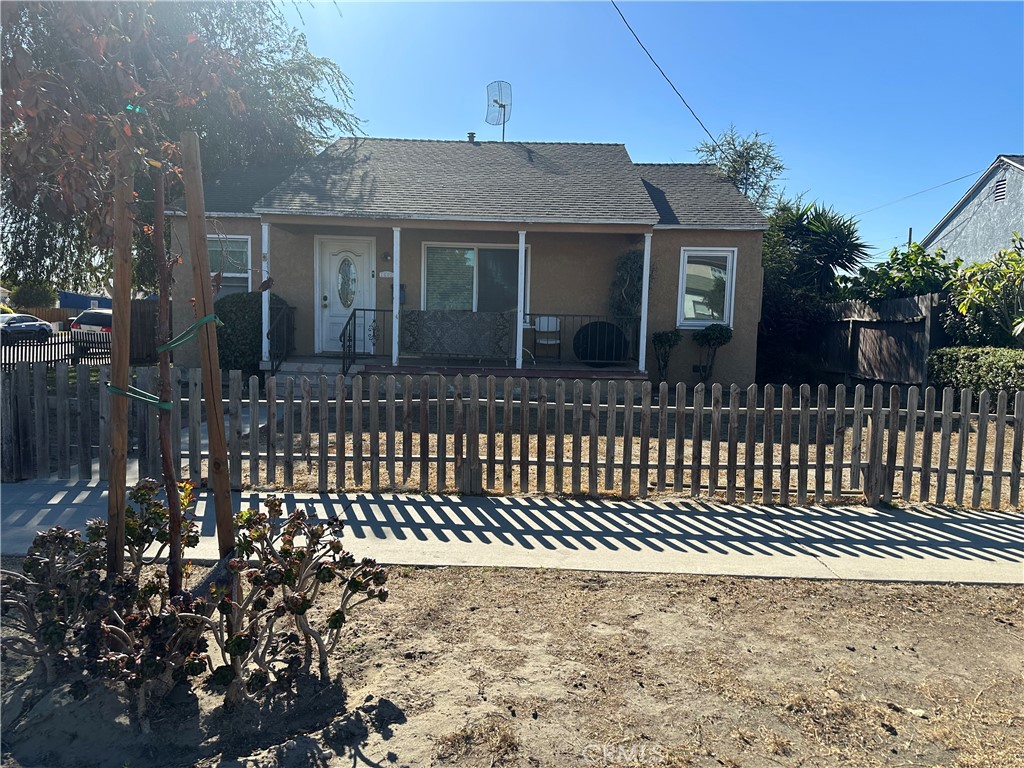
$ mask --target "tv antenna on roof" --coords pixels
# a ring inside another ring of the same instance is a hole
[[[508,82],[497,80],[487,85],[487,97],[488,101],[486,121],[489,125],[502,125],[502,141],[505,141],[505,125],[511,116],[511,86]]]

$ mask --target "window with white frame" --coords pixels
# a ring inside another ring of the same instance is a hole
[[[683,247],[681,251],[678,295],[677,328],[702,328],[710,324],[732,324],[735,280],[736,248],[691,248]]]
[[[216,298],[235,293],[250,291],[250,237],[211,235],[208,238],[208,249],[211,274],[222,273],[221,288]]]
[[[501,312],[516,311],[518,304],[518,246],[425,244],[424,248],[423,269],[422,307],[427,310],[462,310],[482,312]],[[529,255],[527,251],[526,299],[523,312],[528,312],[529,280]]]

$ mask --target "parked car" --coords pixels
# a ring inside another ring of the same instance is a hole
[[[0,316],[0,340],[5,344],[25,340],[30,340],[45,344],[52,336],[53,332],[51,324],[32,315],[22,314],[5,314]]]
[[[109,352],[111,348],[112,309],[93,308],[85,311],[71,321],[72,340],[74,344],[76,357],[80,357],[97,350]]]

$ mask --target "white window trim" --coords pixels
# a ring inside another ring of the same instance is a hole
[[[247,255],[246,259],[247,267],[245,274],[241,273],[223,273],[224,277],[246,277],[246,290],[250,292],[253,290],[253,282],[252,277],[253,273],[252,260],[252,237],[248,235],[238,235],[223,233],[219,234],[208,234],[207,237],[209,250],[209,243],[231,240],[245,241],[246,245]]]
[[[473,249],[477,252],[479,248],[508,250],[518,253],[518,245],[503,243],[475,243],[453,242],[423,242],[421,246],[421,295],[420,306],[421,310],[425,310],[426,296],[427,249],[431,247]],[[531,262],[530,245],[526,245],[525,257],[524,315],[529,315],[530,302]],[[478,254],[475,254],[474,263],[473,292],[473,312],[478,312],[478,285],[479,263]]]
[[[716,323],[727,325],[732,328],[733,324],[735,300],[735,286],[737,259],[737,248],[707,247],[685,247],[680,248],[680,258],[677,300],[677,317],[676,328],[681,329],[701,329]],[[701,253],[717,255],[725,255],[727,260],[727,276],[725,317],[723,321],[685,320],[685,291],[686,267],[688,255]]]

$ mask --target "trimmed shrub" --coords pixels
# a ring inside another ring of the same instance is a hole
[[[976,392],[987,389],[994,393],[1004,389],[1011,393],[1024,388],[1024,350],[992,347],[952,347],[933,351],[928,357],[929,383],[937,387],[951,387],[958,390],[969,387]]]
[[[247,292],[228,295],[215,301],[215,313],[224,325],[218,327],[217,332],[220,366],[222,370],[241,370],[244,377],[259,373],[262,353],[262,294],[258,292]],[[284,306],[285,302],[276,295],[271,294],[271,303],[272,307],[278,304]]]

